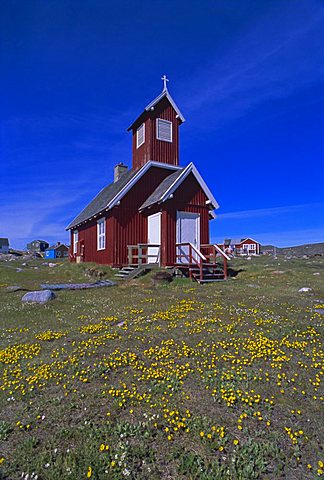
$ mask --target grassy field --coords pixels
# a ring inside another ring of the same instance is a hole
[[[226,282],[200,286],[185,279],[177,279],[170,284],[153,287],[149,276],[113,287],[93,290],[59,292],[55,300],[45,305],[23,305],[20,300],[24,292],[7,293],[7,285],[19,285],[27,289],[38,288],[41,282],[84,281],[87,266],[63,264],[52,269],[35,260],[23,266],[18,262],[0,263],[0,479],[73,480],[90,479],[199,479],[203,480],[232,479],[307,479],[323,477],[324,468],[323,435],[324,431],[322,378],[323,372],[323,316],[314,309],[324,307],[324,258],[290,260],[266,258],[232,261],[231,266],[238,274]],[[300,287],[312,287],[312,292],[298,293]],[[106,267],[107,279],[113,272]]]

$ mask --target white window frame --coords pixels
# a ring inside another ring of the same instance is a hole
[[[144,123],[140,125],[136,131],[136,147],[137,149],[142,145],[145,143],[145,123]],[[142,140],[140,143],[140,138],[139,133],[142,128],[143,132]]]
[[[97,250],[104,250],[106,247],[106,219],[104,218],[102,218],[97,221]]]
[[[156,121],[156,135],[157,139],[161,141],[165,141],[169,143],[172,143],[173,135],[173,128],[172,130],[173,125],[171,121],[160,118],[157,118]],[[166,123],[170,125],[170,139],[167,139],[159,137],[159,122],[161,122]]]
[[[76,254],[77,253],[78,237],[78,230],[74,230],[73,233],[73,254]]]

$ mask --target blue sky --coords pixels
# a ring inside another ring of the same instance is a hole
[[[180,161],[183,166],[193,161],[214,193],[221,207],[210,228],[213,241],[228,237],[251,236],[263,242],[280,246],[324,241],[323,71],[324,57],[324,3],[318,0],[261,0],[168,1],[50,0],[2,1],[0,5],[0,236],[9,236],[12,246],[20,248],[33,238],[68,241],[65,227],[96,193],[112,180],[114,164],[121,161],[131,165],[131,138],[126,129],[142,110],[162,89],[161,74],[168,74],[170,91],[187,120],[181,127]]]

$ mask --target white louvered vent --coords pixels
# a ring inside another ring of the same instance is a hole
[[[145,125],[144,123],[137,129],[136,133],[137,137],[137,148],[139,148],[143,143],[144,145],[145,139]]]
[[[162,119],[158,118],[157,121],[157,139],[161,140],[163,141],[172,142],[172,122]]]

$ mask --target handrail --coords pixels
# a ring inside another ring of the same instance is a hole
[[[188,261],[189,269],[189,277],[191,280],[192,276],[192,268],[189,266],[195,263],[199,268],[200,275],[200,279],[203,279],[203,261],[206,261],[206,257],[190,242],[185,242],[187,243],[178,243],[176,244],[176,248],[183,246],[185,246],[189,247],[189,263]],[[176,259],[179,258],[186,257],[187,259],[188,255],[186,254],[178,255],[176,251]],[[199,258],[199,259],[195,258],[194,254],[193,256],[193,250]]]
[[[230,258],[218,245],[214,244],[204,244],[206,245],[201,245],[202,248],[212,248],[214,253],[214,263],[216,263],[216,261],[217,251],[223,258],[223,265],[224,277],[225,281],[228,277],[228,274],[227,261],[231,259]],[[207,257],[210,259],[211,258],[213,254],[211,254]]]
[[[177,242],[176,247],[181,246],[190,246],[197,254],[201,259],[205,261],[207,260],[205,256],[190,242],[187,242],[183,243],[178,243]]]
[[[230,257],[216,244],[202,244],[201,247],[204,248],[212,247],[221,255],[228,260],[230,260]]]

